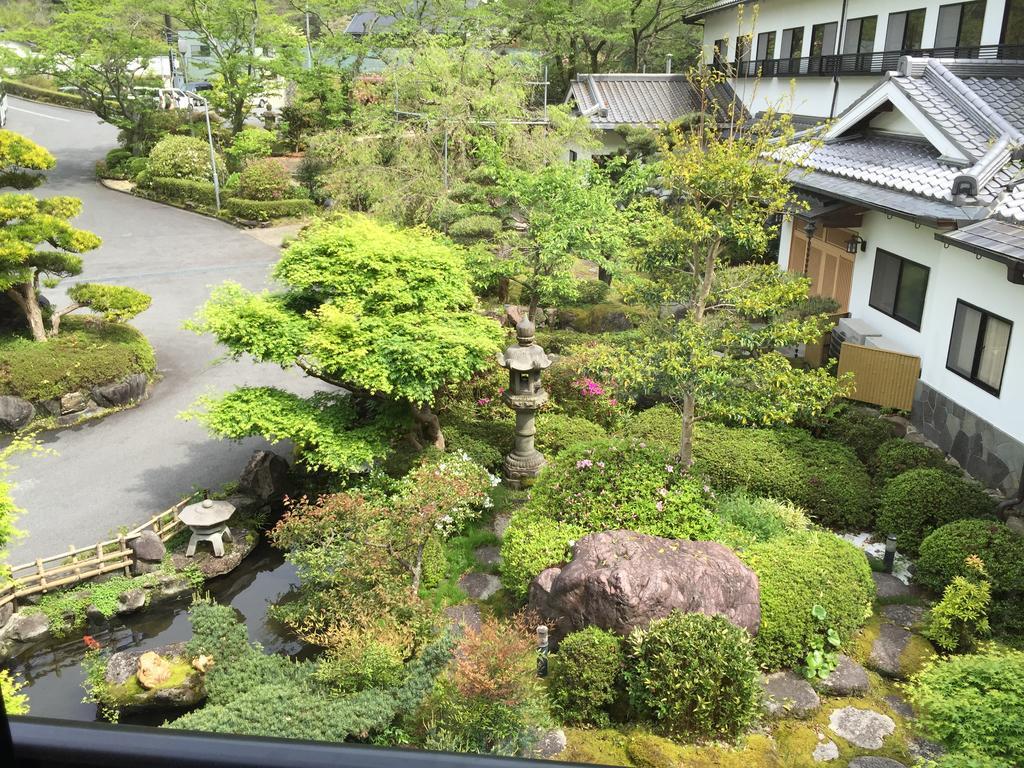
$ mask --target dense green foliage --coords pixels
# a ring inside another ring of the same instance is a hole
[[[790,501],[824,524],[841,528],[863,529],[870,525],[874,503],[871,481],[864,467],[848,448],[835,442],[815,439],[806,432],[793,428],[765,429],[733,428],[711,423],[698,424],[694,448],[694,472],[703,476],[716,492],[744,488],[753,494]],[[658,406],[641,413],[628,424],[624,434],[647,443],[675,446],[678,441],[678,416],[668,406]]]
[[[578,444],[598,440],[607,436],[604,428],[600,425],[581,417],[557,413],[542,412],[536,419],[536,432],[535,445],[549,460],[564,450]]]
[[[474,461],[484,468],[495,471],[501,466],[504,457],[500,451],[489,443],[466,434],[455,428],[445,428],[446,450],[456,453],[465,453]]]
[[[628,639],[626,679],[630,701],[639,716],[654,722],[670,736],[689,738],[732,738],[743,732],[755,718],[760,698],[755,660],[749,635],[723,617],[674,612],[666,618],[652,622],[646,630],[636,631]]]
[[[20,335],[0,337],[0,394],[17,396],[37,403],[77,390],[87,390],[94,386],[120,380],[134,373],[154,374],[156,366],[153,350],[143,335],[132,327],[122,324],[97,323],[82,319],[70,318],[64,322],[62,334],[41,344]]]
[[[571,633],[562,640],[555,655],[551,658],[548,694],[555,710],[564,723],[602,726],[608,723],[607,711],[616,698],[623,673],[624,663],[621,637],[593,625],[580,631]]]
[[[226,153],[233,163],[234,169],[243,169],[250,161],[262,158],[269,157],[272,153],[276,139],[274,133],[263,129],[247,127],[234,135]]]
[[[1002,768],[1024,764],[1024,652],[991,647],[976,655],[954,656],[933,662],[914,677],[909,692],[911,700],[919,712],[919,724],[929,736],[938,740],[950,751],[979,761],[974,763],[964,761],[961,765],[981,765]]]
[[[425,648],[422,654],[408,665],[403,680],[398,684],[386,689],[368,689],[341,696],[318,680],[316,664],[263,653],[260,646],[249,643],[245,626],[238,622],[233,608],[199,602],[189,611],[194,633],[187,650],[191,656],[207,654],[217,661],[206,677],[207,702],[202,708],[172,721],[170,727],[232,734],[337,741],[379,733],[391,726],[397,717],[413,712],[432,688],[436,676],[450,660],[451,642],[442,639]]]
[[[912,469],[930,468],[935,469],[944,469],[951,472],[956,472],[945,460],[945,456],[938,450],[910,442],[902,438],[893,438],[880,445],[870,463],[873,473],[879,481],[886,481]]]
[[[717,512],[722,524],[723,532],[721,540],[734,548],[744,547],[757,542],[768,541],[795,532],[807,530],[811,524],[809,519],[802,510],[790,503],[773,499],[753,497],[744,491],[730,493],[719,498]]]
[[[301,217],[312,216],[316,211],[316,205],[309,199],[290,199],[259,201],[231,197],[224,201],[224,208],[229,214],[246,221],[268,221],[280,218]]]
[[[215,190],[212,182],[201,180],[181,179],[149,175],[143,189],[151,192],[160,199],[186,204],[204,206],[212,208],[216,201]]]
[[[894,533],[897,537],[897,548],[905,554],[916,555],[924,538],[938,527],[957,520],[986,517],[995,511],[995,503],[978,484],[939,469],[912,469],[888,481],[882,491],[876,525],[877,530],[885,534]]]
[[[548,567],[566,562],[570,556],[570,543],[591,531],[577,525],[558,521],[530,508],[515,511],[503,538],[501,550],[501,573],[504,587],[521,600],[527,596],[530,582],[542,571]]]
[[[149,172],[155,177],[212,182],[213,178],[211,166],[210,147],[206,140],[188,136],[168,135],[159,141],[152,149],[149,156]],[[223,182],[227,177],[227,171],[223,159],[217,156],[217,175]]]
[[[876,411],[866,408],[854,406],[846,406],[837,414],[826,420],[823,430],[823,436],[853,449],[862,462],[869,464],[882,444],[892,439],[895,435],[895,426],[880,417]]]
[[[279,161],[269,157],[254,160],[246,165],[239,174],[237,191],[239,197],[249,200],[262,201],[275,201],[288,197],[293,185],[290,173]]]
[[[394,437],[398,412],[417,426],[410,436],[415,442],[444,447],[438,420],[432,409],[440,389],[468,379],[491,363],[503,336],[498,324],[477,312],[477,300],[471,292],[463,252],[422,230],[401,230],[361,216],[311,225],[286,250],[272,273],[284,291],[254,294],[231,282],[217,288],[190,328],[211,333],[236,356],[248,353],[258,360],[296,366],[328,383],[344,387],[365,405],[349,405],[346,424],[336,418],[328,434],[307,430],[314,402],[266,389],[239,389],[231,399],[205,400],[206,415],[199,416],[218,434],[231,439],[261,432],[295,440],[306,464],[343,472],[364,468],[367,459],[387,455],[391,440],[381,439],[389,428]],[[356,415],[378,441],[370,447],[366,433],[354,435],[362,441],[356,452],[346,455],[344,449]]]
[[[82,283],[72,286],[68,291],[68,295],[75,303],[88,308],[100,315],[109,323],[124,323],[149,308],[151,301],[151,296],[136,289],[124,286]]]
[[[978,641],[988,636],[990,632],[988,613],[991,602],[991,587],[984,575],[980,561],[972,558],[976,570],[972,578],[956,576],[944,591],[941,600],[931,609],[925,634],[938,647],[947,652],[973,652],[977,647]]]
[[[755,641],[755,654],[759,664],[768,669],[795,667],[802,662],[818,631],[812,612],[816,604],[825,609],[830,627],[837,632],[842,642],[847,642],[870,615],[874,594],[874,585],[865,555],[854,546],[826,531],[812,531],[792,535],[753,545],[738,554],[757,575],[760,582],[761,626]]]
[[[19,692],[27,683],[17,681],[7,669],[0,670],[0,696],[2,694],[4,710],[7,715],[25,715],[29,713],[29,707],[28,696]]]

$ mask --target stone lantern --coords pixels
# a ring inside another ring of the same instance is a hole
[[[202,501],[185,506],[178,514],[178,518],[191,529],[192,533],[186,552],[186,557],[193,557],[199,541],[207,541],[211,544],[215,557],[219,558],[224,556],[223,542],[233,543],[227,523],[235,511],[235,506],[228,501],[217,501],[207,498]]]
[[[535,325],[527,317],[516,325],[517,343],[507,348],[503,354],[499,354],[499,364],[509,370],[509,385],[503,395],[503,401],[516,412],[515,445],[511,453],[506,456],[504,462],[504,473],[509,486],[513,488],[521,488],[529,484],[539,473],[545,463],[544,457],[534,446],[536,412],[549,398],[541,383],[541,372],[553,363],[541,348],[534,343]]]

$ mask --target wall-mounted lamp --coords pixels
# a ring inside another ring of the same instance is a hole
[[[857,254],[858,249],[862,252],[866,252],[867,242],[857,234],[854,234],[852,238],[846,243],[846,249],[849,254]]]
[[[782,225],[785,219],[785,215],[782,213],[774,213],[768,217],[768,222],[767,222],[769,226],[778,226]]]

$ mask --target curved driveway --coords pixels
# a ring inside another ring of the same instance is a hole
[[[103,237],[102,248],[84,255],[85,273],[73,279],[130,285],[153,295],[152,307],[133,321],[154,345],[161,378],[148,401],[139,406],[75,428],[42,435],[42,442],[57,454],[16,458],[14,501],[26,510],[18,526],[29,535],[13,544],[8,562],[17,564],[106,538],[121,526],[132,527],[169,506],[196,487],[217,487],[237,476],[252,450],[265,444],[252,438],[239,444],[210,437],[201,425],[176,418],[203,393],[227,391],[239,385],[280,385],[302,394],[314,390],[317,382],[291,370],[245,361],[216,363],[222,352],[211,339],[187,332],[180,326],[207,298],[211,286],[229,278],[255,290],[263,286],[278,250],[224,223],[106,189],[95,181],[93,164],[116,145],[116,130],[89,114],[11,98],[8,127],[47,147],[58,159],[39,195],[73,195],[84,200],[84,212],[75,223]],[[62,304],[64,285],[46,294]]]

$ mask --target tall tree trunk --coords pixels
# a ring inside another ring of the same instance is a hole
[[[412,571],[412,591],[414,598],[418,593],[418,591],[422,577],[422,568],[423,558],[426,542],[421,542],[417,548]]]
[[[7,290],[7,294],[21,310],[26,319],[34,340],[41,342],[47,340],[42,314],[34,288],[31,283],[18,283]]]
[[[686,394],[683,399],[682,420],[682,425],[680,437],[679,456],[680,464],[685,468],[689,468],[693,462],[693,453],[692,448],[695,417],[695,402],[692,394]]]
[[[446,444],[438,418],[429,405],[418,405],[412,404],[411,411],[413,416],[420,428],[421,433],[427,444],[431,445],[441,451],[445,450]]]

